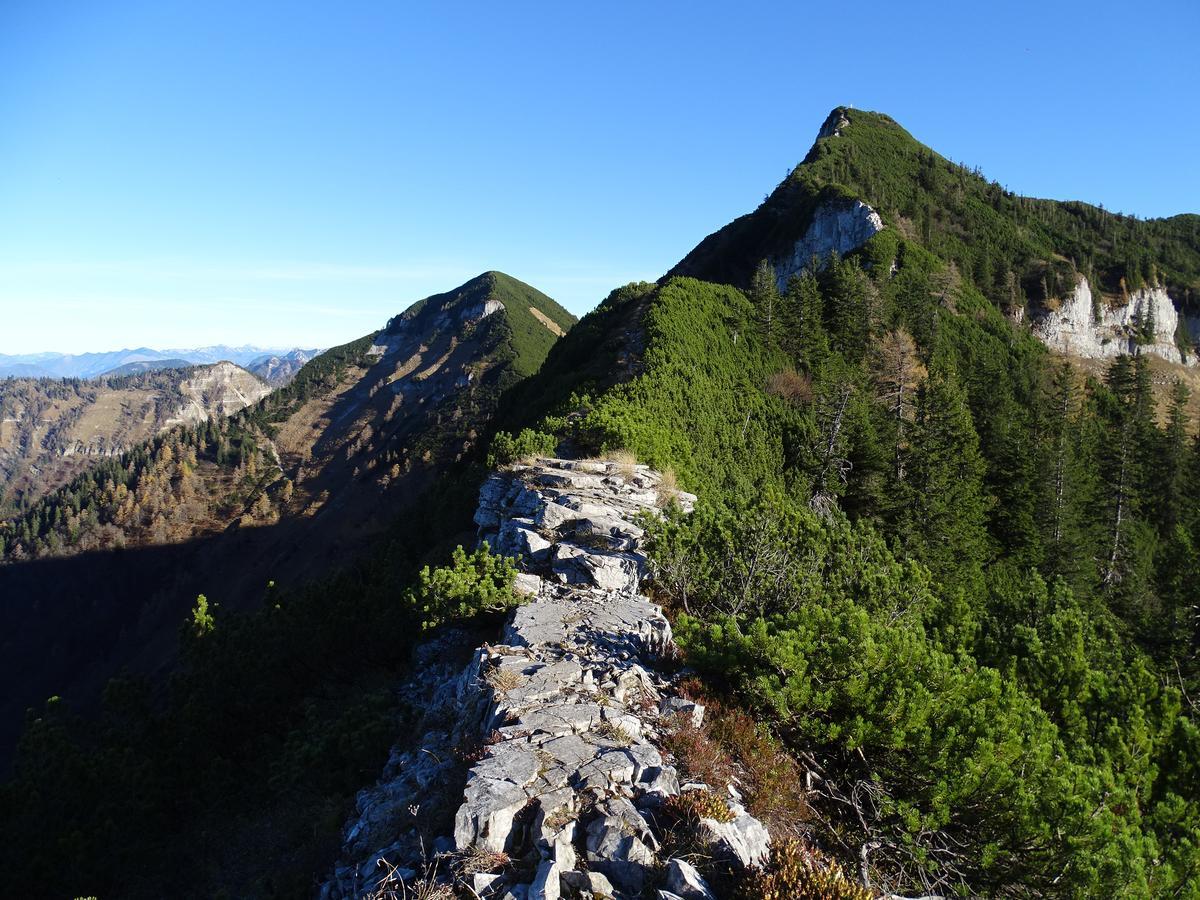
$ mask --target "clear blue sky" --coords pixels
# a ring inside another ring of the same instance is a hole
[[[369,332],[410,302],[494,267],[526,280],[582,314],[619,283],[659,276],[706,234],[755,206],[805,153],[828,110],[841,103],[888,112],[924,142],[1025,194],[1082,199],[1148,217],[1200,210],[1200,3],[1189,1],[1004,3],[554,3],[256,2],[222,0],[64,3],[4,0],[0,4],[0,353],[233,343],[331,345]]]

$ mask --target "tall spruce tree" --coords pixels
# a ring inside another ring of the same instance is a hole
[[[901,524],[905,542],[944,585],[974,593],[979,587],[983,565],[989,554],[986,527],[987,499],[982,482],[986,466],[967,402],[954,365],[947,354],[939,353],[931,360],[928,378],[922,391],[906,467],[909,474],[905,494],[909,502]]]
[[[784,348],[800,367],[811,373],[817,371],[828,357],[830,350],[829,339],[824,323],[823,307],[824,301],[817,278],[810,271],[806,271],[789,279],[785,306],[788,311],[788,327],[783,343]]]

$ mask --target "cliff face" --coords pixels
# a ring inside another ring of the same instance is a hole
[[[708,886],[685,860],[668,858],[660,839],[669,798],[708,788],[681,782],[660,741],[679,715],[699,724],[705,709],[679,697],[658,662],[674,654],[670,626],[660,609],[638,591],[646,566],[637,514],[658,509],[659,477],[642,465],[623,472],[616,464],[543,459],[491,476],[482,488],[476,517],[482,539],[519,560],[518,587],[529,599],[510,617],[498,644],[480,646],[463,672],[449,671],[437,642],[418,652],[417,669],[403,693],[424,711],[419,744],[398,743],[381,781],[358,797],[358,815],[346,826],[343,861],[321,891],[323,899],[401,894],[434,877],[469,888],[477,896],[511,900],[567,896],[631,898],[666,883],[661,897],[713,898]],[[728,812],[718,818],[698,817],[692,826],[697,844],[744,867],[766,859],[770,839],[764,826],[746,812],[735,795],[711,798]],[[480,857],[510,861],[501,871],[469,871],[460,860]],[[466,778],[454,758],[470,746]],[[695,498],[683,493],[677,499],[688,509]]]
[[[162,428],[184,423],[197,424],[215,416],[229,416],[255,403],[271,392],[271,387],[253,374],[230,362],[225,361],[195,370],[193,375],[181,382],[180,389],[183,399],[175,414],[164,421]]]
[[[1081,277],[1075,288],[1056,308],[1043,311],[1033,317],[1031,324],[1033,332],[1052,349],[1084,358],[1108,358],[1141,352],[1150,353],[1172,362],[1196,366],[1195,353],[1182,354],[1175,337],[1181,330],[1187,346],[1191,347],[1200,336],[1200,316],[1181,316],[1163,287],[1142,288],[1130,294],[1125,302],[1115,306],[1094,295],[1086,278]]]
[[[842,255],[859,248],[885,227],[881,217],[871,206],[859,200],[839,200],[828,202],[818,207],[803,237],[796,241],[791,250],[772,259],[780,289],[785,290],[789,278],[812,265],[814,258],[823,263],[832,252]]]
[[[0,501],[13,491],[29,502],[55,489],[79,472],[86,459],[116,456],[178,424],[194,424],[233,414],[265,397],[272,389],[252,374],[229,362],[221,363],[184,370],[166,370],[91,382],[26,379],[0,380]]]

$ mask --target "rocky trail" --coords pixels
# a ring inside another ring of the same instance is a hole
[[[694,867],[667,849],[678,844],[679,808],[700,809],[686,821],[690,842],[741,867],[761,863],[768,855],[768,830],[742,807],[734,789],[719,798],[704,785],[682,783],[660,740],[679,715],[699,724],[705,708],[678,696],[663,665],[676,652],[663,611],[638,591],[647,563],[636,518],[647,510],[656,515],[664,489],[659,475],[642,466],[602,462],[541,459],[493,474],[482,487],[476,518],[481,535],[496,551],[519,558],[518,589],[531,598],[511,615],[498,644],[479,647],[463,671],[443,661],[460,633],[447,633],[419,650],[413,677],[404,688],[408,702],[424,709],[423,738],[398,744],[379,784],[359,794],[358,814],[347,826],[342,862],[321,890],[321,898],[451,896],[523,900],[566,897],[704,900],[715,896]],[[673,498],[688,510],[696,498],[676,492]],[[444,894],[417,894],[441,884]],[[446,833],[428,836],[439,820]]]

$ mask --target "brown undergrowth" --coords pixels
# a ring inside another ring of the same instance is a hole
[[[668,801],[663,810],[667,819],[685,822],[709,817],[722,821],[733,817],[724,799],[731,786],[740,794],[748,811],[768,826],[773,838],[772,855],[766,866],[741,872],[711,857],[705,848],[676,839],[678,855],[688,856],[723,895],[745,900],[870,900],[877,895],[846,875],[841,866],[806,840],[815,826],[815,814],[808,802],[805,775],[799,763],[786,752],[780,742],[749,714],[718,699],[696,678],[687,678],[676,684],[681,695],[706,707],[702,725],[695,726],[690,715],[680,713],[663,741],[683,779],[706,784],[710,790],[692,790]]]
[[[706,707],[704,722],[697,728],[686,715],[679,716],[665,741],[666,749],[675,756],[678,767],[685,778],[706,784],[716,792],[724,794],[731,784],[741,793],[748,811],[765,823],[773,835],[798,835],[806,832],[813,813],[806,799],[805,779],[799,764],[787,754],[778,740],[744,711],[726,704],[709,693],[698,679],[685,679],[677,686],[683,696]]]

